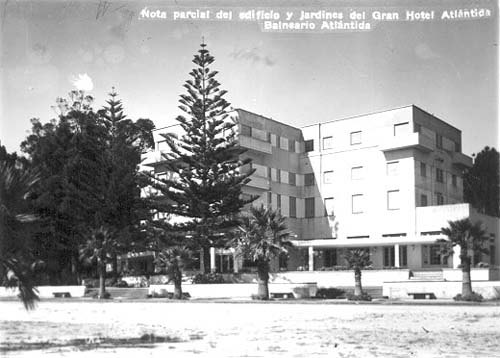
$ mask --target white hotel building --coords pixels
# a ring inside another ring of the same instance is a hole
[[[330,121],[298,128],[243,110],[236,110],[240,145],[248,149],[244,155],[252,158],[255,171],[244,192],[260,196],[253,205],[265,204],[280,210],[288,219],[288,225],[293,234],[295,248],[288,257],[275,261],[274,270],[302,271],[331,270],[345,265],[342,255],[343,250],[352,247],[363,247],[370,252],[373,268],[406,268],[413,270],[456,268],[460,263],[457,255],[447,260],[440,256],[436,240],[443,237],[440,232],[448,221],[469,217],[474,221],[481,220],[490,238],[488,245],[490,255],[476,255],[473,264],[486,263],[493,267],[498,266],[500,258],[499,219],[479,214],[468,204],[463,202],[463,170],[472,165],[472,159],[461,152],[461,131],[417,107],[412,105],[385,111]],[[241,271],[245,264],[230,251],[213,248],[211,260],[213,270],[220,272]],[[162,174],[161,151],[167,149],[160,133],[175,131],[173,126],[155,131],[156,151],[147,154],[144,164],[154,169],[156,173]]]

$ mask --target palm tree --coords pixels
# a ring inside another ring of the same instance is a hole
[[[106,276],[106,264],[111,261],[113,257],[116,253],[119,245],[112,230],[105,226],[101,226],[90,230],[87,240],[80,248],[80,259],[88,261],[97,265],[99,277],[99,292],[98,297],[102,299],[106,298],[105,282]]]
[[[269,299],[269,290],[268,286],[269,280],[270,260],[279,256],[280,253],[286,253],[291,244],[287,239],[289,235],[285,222],[285,218],[281,216],[280,212],[265,207],[262,205],[258,207],[251,206],[248,215],[242,216],[240,227],[241,234],[237,236],[234,243],[241,255],[257,263],[258,281],[258,291],[257,298],[264,300]]]
[[[472,223],[469,218],[453,221],[448,221],[449,226],[441,229],[442,233],[447,236],[447,239],[438,239],[437,242],[443,246],[441,252],[444,256],[448,257],[454,254],[454,247],[458,245],[460,252],[460,257],[462,272],[462,297],[468,297],[473,295],[470,272],[472,259],[470,255],[479,252],[488,254],[488,249],[482,246],[489,239],[482,228],[481,222]]]
[[[27,199],[31,192],[33,186],[38,180],[38,176],[34,174],[23,165],[16,166],[16,162],[9,162],[5,160],[0,160],[0,279],[6,287],[18,287],[19,295],[27,310],[34,308],[35,302],[38,298],[35,286],[34,274],[39,262],[35,260],[31,250],[31,239],[35,231],[34,225],[38,218],[31,213]]]
[[[370,265],[371,265],[370,256],[369,251],[365,249],[361,249],[349,249],[344,253],[344,257],[348,264],[348,266],[354,270],[355,278],[355,284],[354,295],[358,297],[363,295],[361,280],[361,270]]]
[[[168,277],[170,282],[174,282],[174,292],[173,299],[183,299],[182,286],[182,273],[184,269],[192,260],[189,249],[182,246],[173,246],[162,250],[158,254],[155,263],[164,270]]]

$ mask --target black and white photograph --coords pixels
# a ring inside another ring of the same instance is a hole
[[[500,243],[498,1],[490,0],[231,1],[227,0],[0,0],[0,357],[375,357],[500,357]]]

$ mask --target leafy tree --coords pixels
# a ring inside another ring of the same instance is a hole
[[[125,242],[132,241],[139,231],[140,212],[145,213],[140,197],[138,170],[141,152],[152,145],[152,122],[148,120],[141,120],[134,122],[124,118],[120,102],[116,100],[114,91],[108,106],[99,112],[94,112],[91,107],[93,99],[82,92],[74,91],[70,95],[70,100],[58,99],[55,109],[59,115],[58,119],[45,124],[37,120],[32,120],[32,132],[22,144],[23,151],[29,155],[32,165],[40,173],[41,179],[35,189],[33,204],[36,212],[43,219],[48,231],[39,237],[37,250],[46,262],[50,283],[55,284],[69,281],[67,275],[71,272],[72,278],[70,282],[79,283],[79,273],[82,269],[79,259],[79,249],[87,240],[88,228],[99,229],[102,225],[111,228],[112,233]]]
[[[369,250],[357,248],[355,249],[349,249],[344,253],[344,257],[348,264],[348,267],[354,270],[355,279],[355,283],[354,296],[359,297],[363,296],[362,282],[361,284],[362,269],[366,268],[366,267],[371,265]]]
[[[473,294],[472,289],[470,273],[472,259],[472,255],[479,252],[484,253],[488,253],[488,249],[483,245],[489,240],[481,226],[480,222],[473,223],[467,218],[462,220],[448,221],[449,226],[441,229],[442,233],[447,236],[447,239],[440,239],[436,241],[443,246],[441,252],[446,257],[454,255],[454,248],[457,247],[460,251],[460,257],[462,272],[462,297],[468,298]]]
[[[34,185],[39,178],[24,165],[17,161],[12,155],[8,161],[5,157],[0,159],[0,279],[5,287],[16,287],[19,291],[19,296],[27,309],[32,309],[38,297],[36,291],[35,274],[40,263],[33,255],[33,236],[37,229],[36,224],[37,218],[32,212],[27,199],[31,192]],[[8,154],[2,146],[3,154]]]
[[[279,257],[280,253],[286,253],[291,244],[287,239],[289,235],[285,222],[285,218],[281,216],[280,212],[265,207],[262,205],[258,207],[251,206],[247,215],[242,215],[240,227],[241,235],[237,235],[233,243],[242,256],[253,261],[257,264],[258,280],[258,298],[264,300],[269,299],[269,290],[268,286],[269,282],[270,260]]]
[[[499,190],[500,186],[499,173],[499,167],[500,159],[498,151],[487,146],[481,151],[475,157],[473,166],[464,174],[464,199],[474,207],[481,213],[493,216],[500,217],[500,207],[499,203],[500,197]]]
[[[168,213],[174,218],[183,218],[184,223],[177,225],[177,230],[182,230],[195,238],[195,246],[203,248],[204,252],[205,271],[209,270],[209,247],[220,244],[221,232],[237,225],[236,215],[245,204],[251,202],[254,198],[246,200],[241,197],[242,187],[250,181],[249,177],[253,171],[242,172],[242,166],[250,163],[250,159],[241,160],[240,155],[245,152],[237,143],[235,129],[236,124],[229,116],[229,104],[224,98],[226,91],[219,88],[220,84],[215,78],[218,72],[210,70],[209,66],[215,61],[203,43],[201,48],[194,57],[193,62],[196,66],[190,73],[191,78],[184,83],[187,93],[180,96],[180,108],[188,117],[178,116],[177,120],[183,132],[181,136],[171,133],[164,135],[170,151],[162,154],[166,171],[170,173],[170,177],[154,180],[152,186],[161,192],[163,198],[168,199],[157,205],[156,210]]]

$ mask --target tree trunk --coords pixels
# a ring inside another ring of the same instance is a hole
[[[174,290],[173,299],[177,299],[179,300],[183,298],[182,289],[182,272],[180,268],[176,268],[174,274],[173,272]]]
[[[268,300],[269,298],[269,285],[268,287],[269,279],[269,262],[267,261],[260,261],[257,266],[258,270],[258,290],[257,297],[262,300]]]
[[[363,292],[362,290],[361,277],[361,271],[359,268],[355,268],[354,270],[355,278],[355,282],[354,295],[357,296],[361,296]]]
[[[99,296],[97,296],[101,299],[104,299],[105,293],[105,288],[106,270],[106,266],[104,262],[101,262],[99,265]]]
[[[472,295],[471,275],[470,272],[470,259],[468,258],[464,258],[466,259],[462,259],[462,277],[463,275],[462,282],[462,296],[468,296]]]

